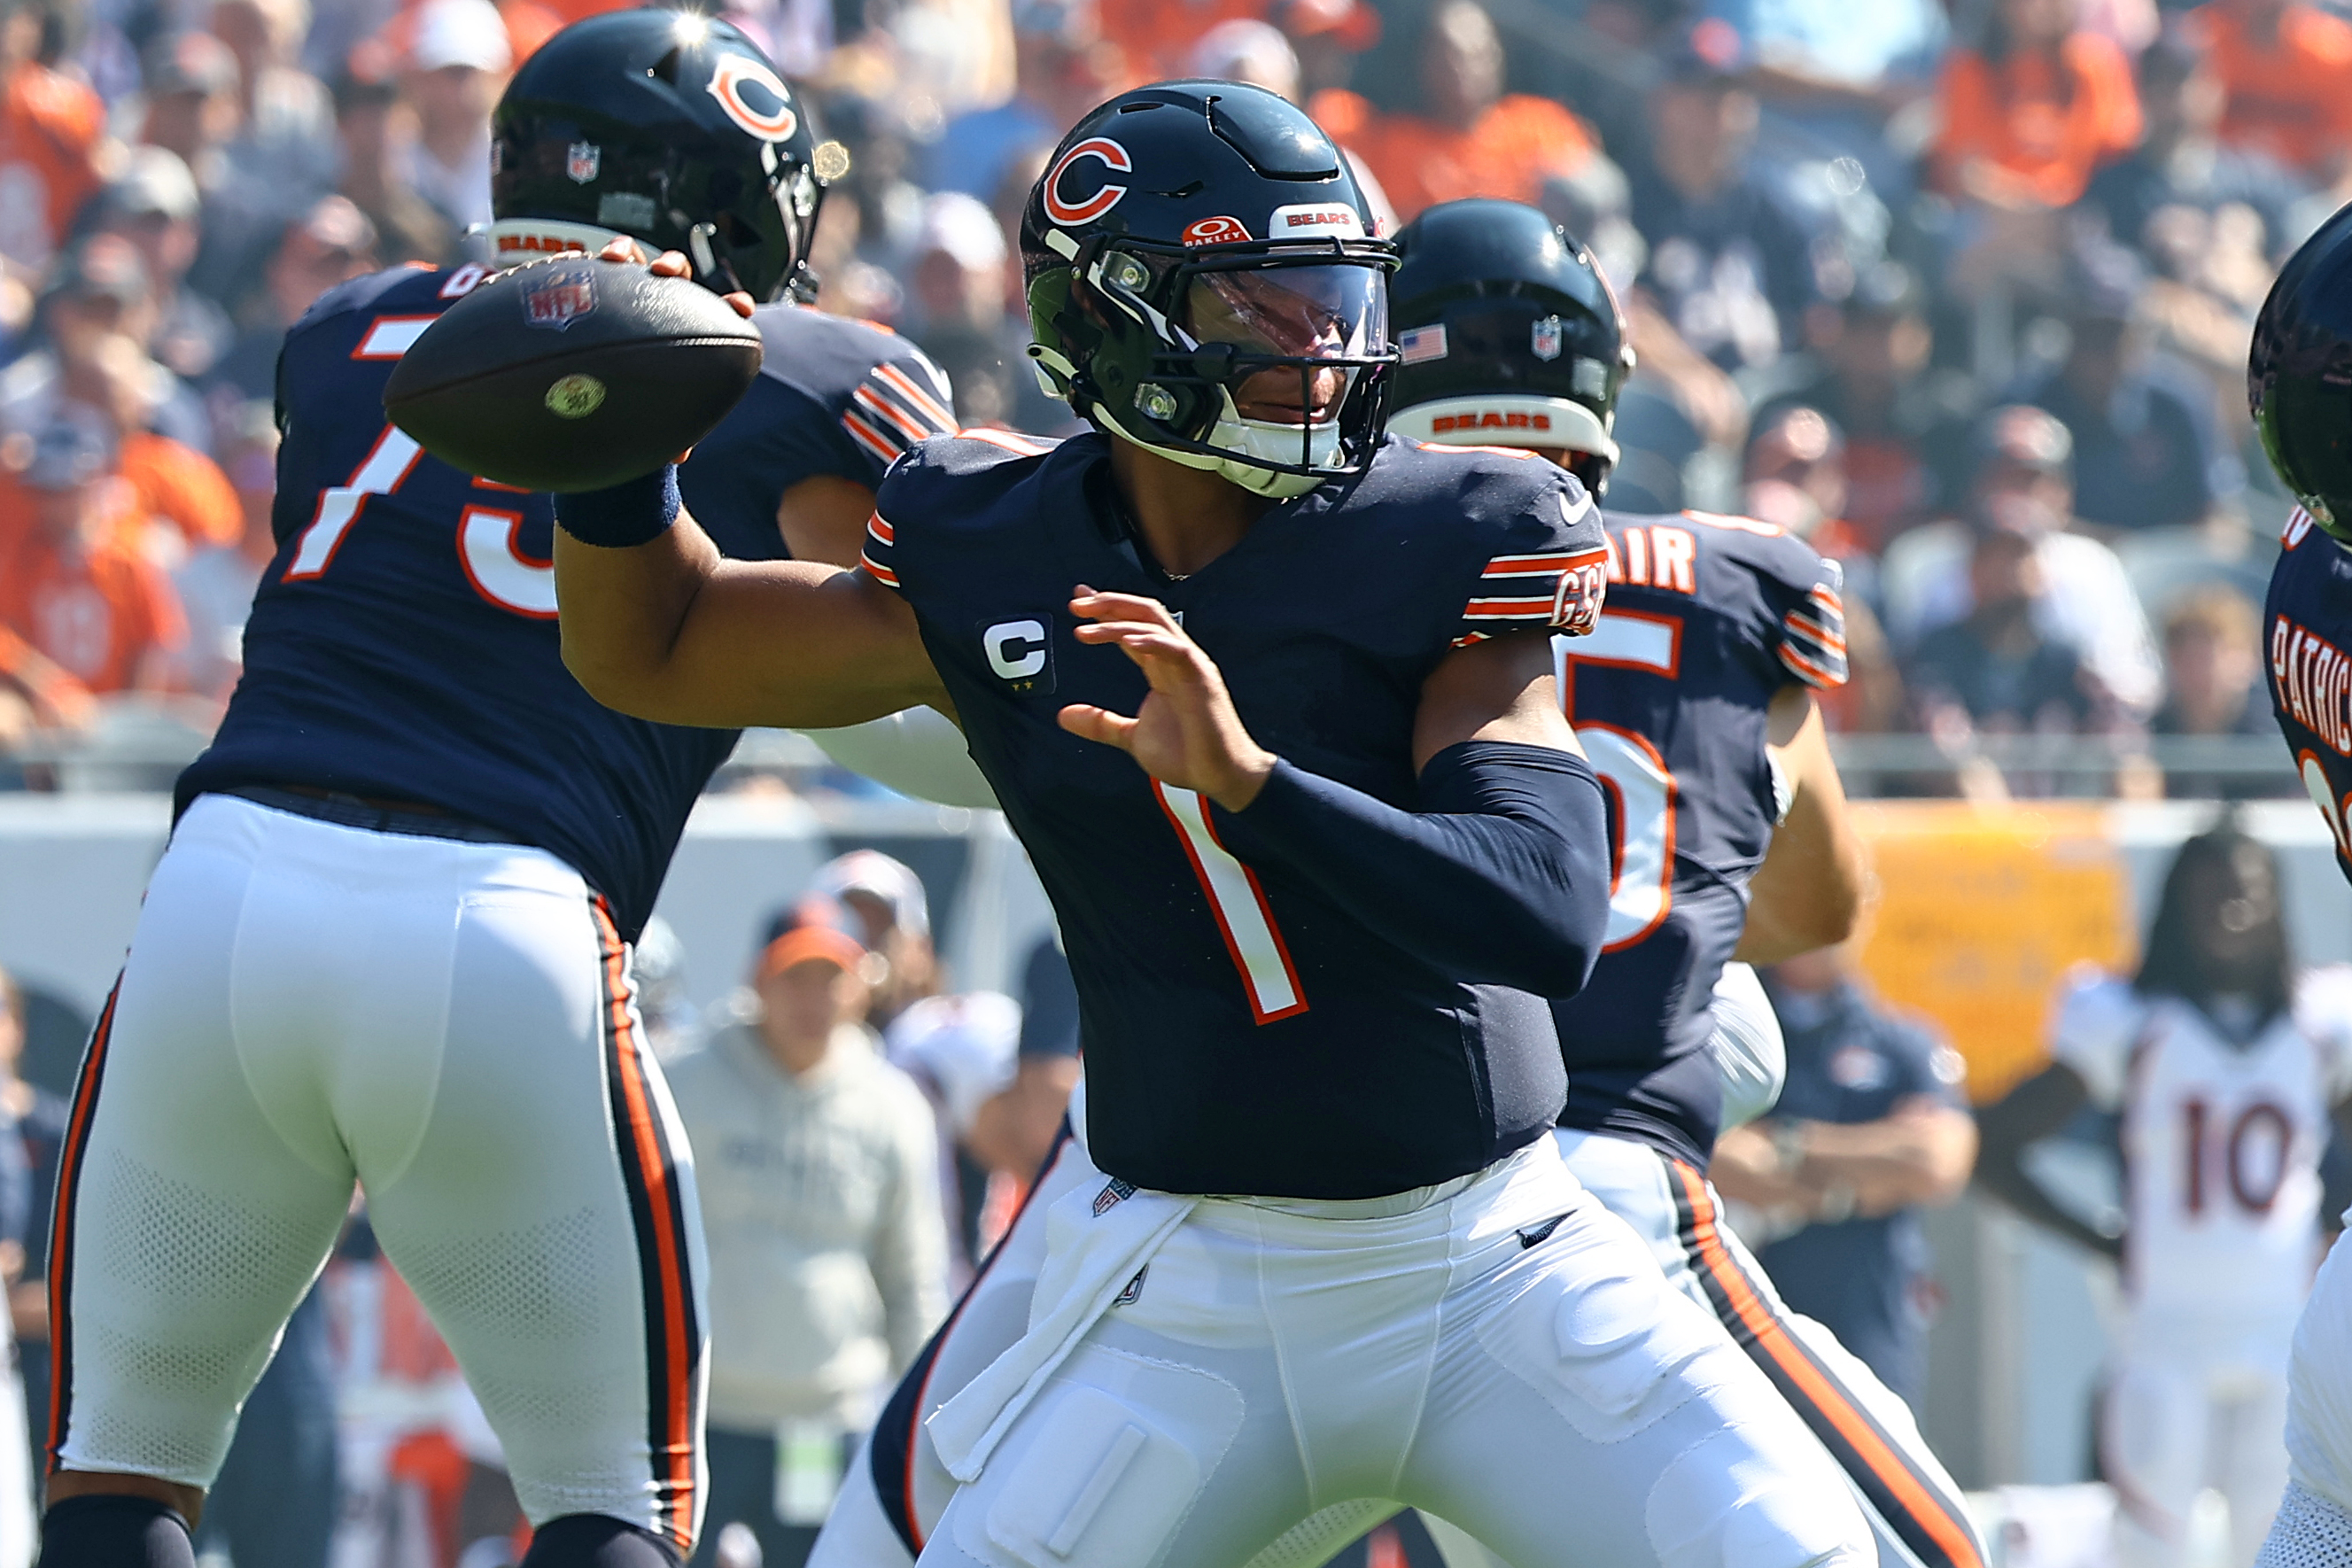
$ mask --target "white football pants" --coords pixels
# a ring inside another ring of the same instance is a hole
[[[641,1048],[623,942],[578,873],[538,849],[346,828],[225,795],[205,795],[184,814],[152,880],[124,971],[85,1056],[61,1165],[50,1284],[55,1330],[50,1462],[69,1469],[145,1475],[202,1489],[216,1477],[239,1409],[341,1229],[357,1183],[379,1240],[450,1344],[501,1442],[523,1510],[534,1523],[577,1512],[606,1513],[690,1546],[702,1502],[703,1254],[688,1149],[651,1055]]]
[[[2125,1331],[2098,1415],[2103,1468],[2116,1495],[2115,1545],[2118,1568],[2181,1568],[2190,1561],[2191,1507],[2204,1487],[2217,1488],[2230,1505],[2231,1568],[2252,1568],[2290,1474],[2287,1447],[2289,1335],[2283,1325],[2267,1332],[2252,1325],[2243,1331],[2164,1333],[2137,1320]]]
[[[956,1492],[922,1551],[923,1564],[1032,1568],[1233,1568],[1282,1541],[1286,1563],[1314,1563],[1380,1515],[1345,1505],[1385,1499],[1437,1512],[1522,1568],[1573,1562],[1770,1567],[1870,1562],[1868,1533],[1841,1479],[1766,1381],[1705,1313],[1669,1290],[1627,1229],[1579,1188],[1545,1140],[1470,1179],[1362,1204],[1211,1198],[1199,1203],[1027,1404],[973,1483]],[[1047,1180],[1079,1203],[1106,1180],[1066,1145]],[[829,1526],[815,1564],[876,1562]],[[1297,1528],[1329,1509],[1330,1540],[1309,1546]],[[845,1531],[870,1492],[835,1510]]]
[[[1768,1276],[1722,1218],[1713,1187],[1696,1169],[1638,1141],[1609,1134],[1559,1130],[1554,1133],[1571,1173],[1643,1239],[1674,1287],[1716,1316],[1769,1378],[1843,1474],[1872,1526],[1884,1568],[1979,1568],[1988,1560],[1958,1487],[1926,1444],[1906,1405],[1821,1323],[1785,1307]]]

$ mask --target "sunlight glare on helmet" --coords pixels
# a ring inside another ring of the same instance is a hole
[[[698,13],[681,10],[677,16],[673,25],[673,36],[676,42],[682,47],[698,46],[707,40],[709,30],[709,18]]]

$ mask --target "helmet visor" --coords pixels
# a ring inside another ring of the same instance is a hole
[[[1190,279],[1182,304],[1181,324],[1199,343],[1227,343],[1246,353],[1286,358],[1350,359],[1381,352],[1387,340],[1385,273],[1375,266],[1327,264],[1200,271]]]

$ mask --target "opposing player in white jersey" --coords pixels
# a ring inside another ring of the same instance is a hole
[[[2235,826],[2222,826],[2187,841],[2171,867],[2136,976],[2082,970],[2068,978],[2051,1030],[2052,1064],[1984,1112],[1980,1179],[2032,1219],[2120,1258],[2126,1310],[2099,1417],[2102,1467],[2117,1497],[2116,1551],[2122,1568],[2167,1568],[2188,1561],[2190,1507],[2203,1487],[2217,1487],[2229,1501],[2233,1568],[2252,1564],[2287,1479],[2284,1426],[2290,1344],[2321,1248],[2319,1163],[2336,1113],[2352,1094],[2352,971],[2336,967],[2296,974],[2290,966],[2274,856]],[[2027,1143],[2056,1131],[2086,1105],[2119,1114],[2126,1213],[2123,1236],[2107,1237],[2032,1180],[2021,1157]]]
[[[733,736],[628,720],[592,701],[561,665],[547,499],[472,480],[384,423],[385,378],[423,329],[488,273],[399,268],[331,290],[290,331],[279,365],[278,546],[245,633],[246,672],[210,749],[181,776],[173,839],[152,879],[123,973],[86,1055],[58,1174],[50,1275],[55,1365],[44,1553],[54,1568],[186,1568],[194,1524],[247,1394],[363,1187],[374,1232],[448,1341],[499,1438],[533,1536],[530,1568],[676,1568],[702,1508],[703,1263],[691,1163],[633,1007],[626,946],[646,922],[687,816]],[[799,284],[817,204],[814,143],[774,67],[735,28],[687,13],[644,9],[589,18],[546,42],[511,82],[498,111],[492,242],[509,258],[599,244],[616,231],[698,250],[701,282],[775,300],[753,312],[770,363],[743,406],[760,424],[715,437],[731,484],[697,504],[731,553],[779,556],[785,493],[843,500],[859,521],[890,457],[948,422],[927,365],[890,334],[774,299]]]

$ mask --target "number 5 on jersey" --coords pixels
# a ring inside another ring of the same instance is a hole
[[[1677,782],[1654,745],[1633,731],[1590,721],[1574,729],[1612,802],[1612,894],[1603,952],[1612,952],[1639,943],[1663,922],[1671,908]],[[1682,622],[1676,617],[1604,610],[1593,633],[1574,642],[1554,639],[1562,694],[1571,691],[1572,666],[1584,663],[1638,669],[1672,679],[1678,674]]]

